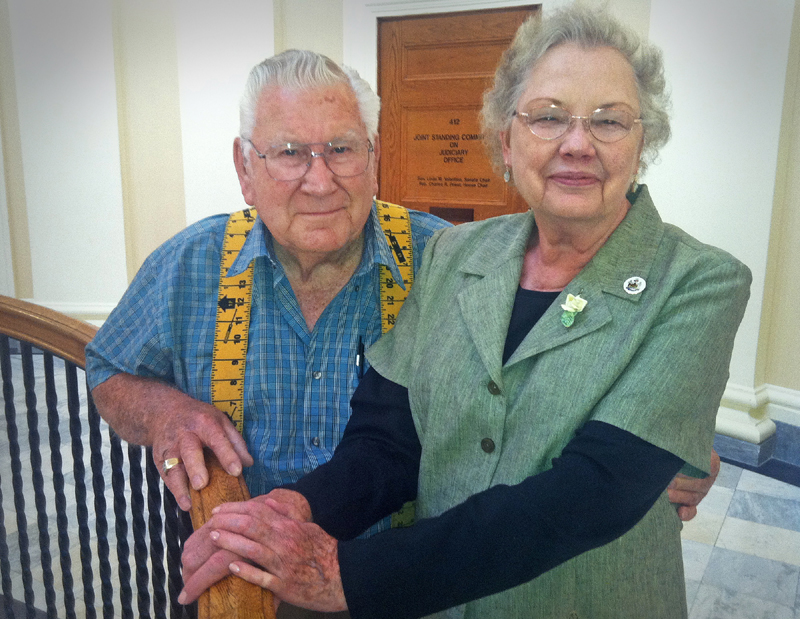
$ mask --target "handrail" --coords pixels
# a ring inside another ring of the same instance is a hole
[[[28,342],[40,349],[46,350],[82,368],[85,367],[85,359],[84,348],[97,332],[97,328],[90,324],[67,316],[59,312],[31,303],[0,295],[0,331],[10,337]]]

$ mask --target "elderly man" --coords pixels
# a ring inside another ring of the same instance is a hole
[[[130,442],[152,446],[154,459],[182,510],[190,507],[189,483],[200,490],[209,480],[201,447],[209,446],[229,473],[236,475],[243,471],[253,496],[296,480],[331,457],[349,417],[349,399],[364,371],[363,349],[379,338],[382,328],[380,281],[390,277],[395,288],[403,286],[399,262],[419,264],[423,247],[434,231],[449,224],[424,212],[408,212],[411,238],[406,244],[384,234],[373,199],[377,189],[379,99],[361,78],[312,52],[288,51],[257,65],[251,73],[241,107],[241,134],[234,142],[234,160],[244,200],[258,215],[228,275],[239,279],[253,264],[248,347],[244,367],[242,436],[223,412],[214,406],[215,332],[217,309],[226,299],[218,293],[227,215],[211,217],[192,225],[150,255],[121,301],[86,351],[89,380],[99,411],[119,435]],[[232,311],[245,314],[237,301]]]
[[[349,399],[364,371],[362,350],[381,336],[380,269],[385,268],[396,283],[403,280],[392,249],[382,230],[373,198],[377,190],[379,100],[365,81],[317,53],[291,50],[264,61],[252,69],[241,106],[241,136],[234,140],[234,160],[244,200],[258,215],[228,274],[238,282],[253,264],[249,333],[244,374],[243,437],[222,411],[214,406],[215,323],[227,297],[218,292],[227,214],[206,218],[176,235],[148,258],[121,301],[86,351],[89,381],[101,415],[127,441],[151,446],[164,480],[183,509],[190,508],[189,483],[199,490],[208,482],[201,446],[211,447],[228,473],[236,475],[244,469],[250,493],[257,495],[297,479],[331,457],[349,417]],[[449,224],[424,212],[409,212],[412,245],[399,253],[406,262],[416,261],[434,231]],[[245,312],[236,289],[228,295],[238,317],[229,322],[230,329]]]
[[[402,263],[418,266],[426,241],[446,223],[426,213],[407,211],[411,240],[404,245],[384,228],[375,203],[377,162],[381,151],[377,133],[379,100],[362,79],[318,54],[289,50],[254,67],[241,105],[241,135],[234,140],[234,160],[244,200],[258,215],[249,219],[240,250],[223,247],[229,217],[221,214],[196,223],[172,238],[148,258],[123,298],[86,351],[89,382],[100,413],[124,440],[152,447],[154,459],[181,509],[190,508],[189,484],[199,490],[209,481],[201,448],[210,447],[230,474],[244,473],[251,495],[261,495],[299,478],[331,458],[350,415],[349,400],[365,369],[363,349],[379,339],[382,329],[381,284],[403,289]],[[241,318],[249,315],[248,344],[230,364],[238,373],[233,381],[220,366],[220,349],[229,344],[230,329],[241,329]],[[688,513],[708,490],[697,483],[674,497]],[[221,263],[224,282],[251,282],[250,300],[220,291]],[[245,385],[237,400],[215,397],[221,382]],[[243,435],[220,407],[241,423]],[[373,531],[389,526],[383,521]]]

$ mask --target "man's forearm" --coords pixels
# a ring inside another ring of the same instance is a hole
[[[196,490],[204,489],[209,478],[205,462],[204,448],[210,448],[229,475],[237,476],[242,473],[242,468],[253,464],[244,440],[224,413],[210,404],[194,399],[168,384],[157,380],[118,373],[96,387],[92,392],[100,414],[120,437],[129,442],[151,447],[154,461],[160,468],[162,477],[183,510],[188,510],[191,504],[189,484]],[[181,466],[165,469],[164,461],[176,458]]]
[[[172,386],[156,379],[147,378],[121,373],[113,376],[93,389],[92,394],[99,413],[122,439],[138,445],[151,446],[154,441],[154,437],[159,425],[158,421],[161,414],[184,405],[193,399]]]

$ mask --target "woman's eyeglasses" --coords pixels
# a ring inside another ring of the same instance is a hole
[[[515,111],[513,115],[525,123],[534,135],[545,140],[553,140],[564,136],[571,128],[576,120],[582,121],[586,129],[599,141],[609,143],[619,141],[628,135],[636,123],[641,123],[642,120],[623,110],[602,108],[594,111],[590,116],[576,116],[557,106],[548,106],[530,110],[526,112],[519,112]]]

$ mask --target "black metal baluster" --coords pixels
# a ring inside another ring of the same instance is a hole
[[[40,555],[40,559],[45,587],[45,602],[48,616],[55,619],[57,615],[52,567],[52,561],[50,553],[50,540],[46,498],[44,494],[44,481],[42,471],[42,460],[40,448],[40,437],[38,427],[39,414],[37,408],[36,387],[34,375],[33,360],[32,355],[24,360],[23,370],[26,391],[32,395],[28,399],[27,420],[31,470],[34,493],[34,503],[36,507]],[[48,373],[52,380],[53,368],[53,358],[51,353],[43,353],[43,365],[45,372],[45,401],[55,394],[51,391],[48,395],[47,386],[47,379]]]
[[[53,482],[55,494],[56,518],[60,562],[64,595],[64,611],[67,619],[76,619],[75,608],[74,585],[72,573],[72,563],[69,551],[70,544],[68,530],[68,520],[66,510],[65,482],[63,472],[63,467],[59,412],[57,406],[57,399],[51,361],[50,365],[45,364],[46,389],[46,397],[48,413],[49,438],[51,454],[51,466],[53,470]]]
[[[181,526],[178,516],[179,509],[176,501],[171,492],[165,488],[164,493],[165,535],[167,550],[168,587],[170,606],[170,617],[179,619],[184,616],[183,607],[177,603],[177,598],[183,586],[181,571],[181,553],[182,549]]]
[[[84,452],[82,441],[82,430],[80,404],[78,389],[77,371],[75,366],[67,363],[66,370],[68,397],[69,422],[72,449],[76,502],[78,517],[80,552],[82,571],[82,580],[87,619],[96,619],[95,598],[91,560],[92,556],[88,520],[87,496],[85,478]]]
[[[5,515],[3,507],[3,498],[2,487],[0,483],[0,571],[2,575],[3,605],[6,617],[13,618],[14,614],[12,604],[13,596],[11,576],[11,570],[5,525]],[[9,337],[0,334],[0,377],[2,378],[5,418],[15,418],[16,414],[14,403],[14,392],[11,367]],[[9,444],[12,438],[9,436]]]
[[[130,552],[128,541],[127,503],[125,496],[124,464],[121,440],[113,431],[109,430],[112,472],[112,486],[114,499],[115,529],[117,546],[118,576],[120,591],[121,616],[125,619],[133,619],[131,580],[131,572],[129,560]]]
[[[131,490],[131,511],[134,540],[134,558],[136,569],[137,602],[140,619],[151,619],[150,609],[151,599],[149,589],[149,572],[147,563],[148,559],[146,536],[146,526],[144,516],[145,511],[143,483],[142,455],[148,453],[139,446],[128,445],[128,458],[130,469],[129,481]]]
[[[160,619],[166,619],[167,596],[165,591],[166,577],[164,561],[163,525],[161,515],[162,511],[161,488],[162,481],[152,459],[152,453],[148,448],[146,460],[146,477],[148,489],[148,507],[149,517],[150,551],[152,566],[152,577],[154,604],[154,615]]]
[[[20,555],[20,564],[26,609],[26,616],[30,619],[34,619],[35,598],[32,586],[31,559],[29,549],[29,542],[22,473],[18,431],[16,417],[12,419],[7,418],[9,438],[9,448],[12,459],[11,463],[18,531],[18,536]],[[32,373],[32,348],[30,344],[21,341],[20,346],[23,371],[23,382],[25,391],[26,409],[35,408],[36,397],[29,383],[33,380]]]
[[[108,539],[108,526],[106,514],[107,505],[105,495],[106,488],[103,471],[102,436],[100,429],[100,417],[91,399],[88,404],[89,439],[95,512],[96,518],[97,550],[99,562],[99,571],[101,583],[101,595],[104,619],[114,619],[113,594],[113,587],[111,581],[110,550]]]

